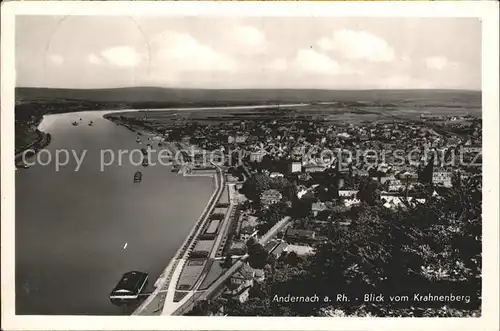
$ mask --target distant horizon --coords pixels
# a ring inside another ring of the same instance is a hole
[[[270,90],[268,91],[277,90],[292,90],[302,91],[306,90],[317,91],[459,91],[478,92],[482,92],[482,89],[460,88],[368,88],[362,88],[358,89],[350,88],[280,88],[263,88],[259,87],[255,88],[254,87],[244,88],[220,88],[184,87],[178,86],[180,87],[151,86],[145,85],[143,86],[120,86],[112,87],[80,88],[54,87],[32,86],[15,86],[15,89],[21,88],[28,89],[76,90],[88,91],[93,90],[129,89],[139,88],[137,89],[146,88],[156,89],[185,90],[216,90],[221,91],[228,90],[226,91],[235,90],[239,91],[250,90]]]

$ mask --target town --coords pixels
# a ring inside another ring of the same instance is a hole
[[[343,241],[345,233],[360,231],[360,219],[366,217],[395,219],[436,207],[444,199],[457,190],[481,189],[481,119],[470,116],[423,116],[411,118],[383,117],[375,121],[342,121],[322,120],[307,113],[276,106],[263,111],[260,118],[245,119],[245,114],[237,113],[237,120],[230,120],[232,113],[218,120],[194,117],[166,111],[113,114],[108,119],[149,129],[163,136],[166,146],[178,146],[173,151],[182,151],[183,163],[173,166],[185,175],[219,175],[220,194],[206,218],[202,218],[184,251],[174,262],[155,299],[144,304],[135,313],[141,315],[271,315],[316,313],[325,311],[324,303],[280,307],[270,299],[278,295],[310,296],[315,293],[335,297],[337,292],[350,292],[344,287],[338,287],[328,294],[322,286],[302,292],[291,286],[295,293],[280,293],[285,283],[299,282],[308,272],[302,269],[313,268],[319,257],[334,240]],[[359,273],[363,266],[361,247],[356,247],[360,261],[353,262],[341,272]],[[427,272],[456,273],[456,271],[440,269]]]

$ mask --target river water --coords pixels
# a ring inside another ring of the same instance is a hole
[[[103,112],[85,112],[46,116],[40,126],[41,130],[51,133],[52,141],[46,148],[54,158],[57,149],[67,150],[80,156],[83,151],[87,151],[79,171],[75,171],[77,164],[74,159],[57,171],[53,162],[45,166],[36,164],[30,168],[16,170],[16,218],[15,222],[16,284],[16,314],[112,315],[125,314],[124,310],[111,304],[109,300],[109,293],[125,272],[135,270],[149,272],[150,280],[147,291],[151,291],[154,283],[182,243],[203,210],[214,189],[213,180],[207,177],[184,177],[170,171],[170,167],[160,165],[146,167],[132,165],[125,156],[121,165],[116,164],[100,169],[101,150],[110,149],[114,151],[138,149],[145,146],[137,144],[135,133],[102,118]],[[133,183],[133,176],[136,170],[142,170],[142,183]],[[82,117],[82,124],[74,126],[70,123]],[[47,154],[41,153],[40,159],[47,162]],[[95,121],[93,127],[86,124],[91,120]]]

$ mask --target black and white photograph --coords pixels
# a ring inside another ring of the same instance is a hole
[[[471,15],[415,16],[367,16],[325,14],[282,15],[247,15],[243,10],[225,14],[212,7],[209,15],[192,15],[132,12],[95,14],[76,11],[16,15],[12,22],[12,109],[2,108],[2,230],[7,220],[11,225],[12,282],[5,282],[13,294],[11,311],[17,316],[134,316],[387,318],[392,317],[463,317],[481,320],[486,298],[496,294],[485,288],[485,269],[498,277],[483,258],[485,236],[489,236],[493,254],[498,254],[498,233],[486,230],[486,222],[498,228],[498,110],[485,105],[485,20],[475,6]],[[4,214],[4,203],[10,205],[11,215]],[[10,143],[3,144],[10,124]],[[5,292],[2,278],[2,307]]]

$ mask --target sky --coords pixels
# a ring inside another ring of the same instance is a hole
[[[260,17],[192,17],[58,16],[17,16],[16,21],[16,87],[95,88],[149,86],[191,88],[297,88],[320,89],[460,89],[481,90],[481,22],[473,18],[434,18]]]

